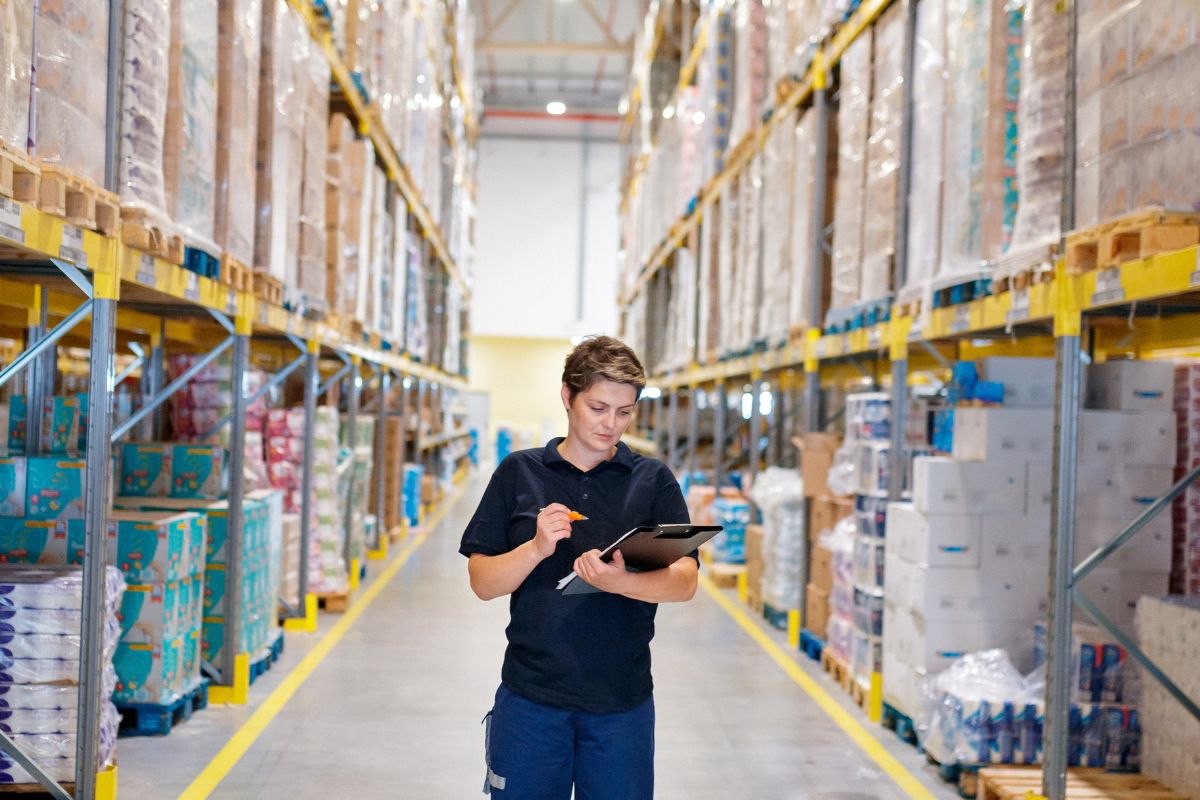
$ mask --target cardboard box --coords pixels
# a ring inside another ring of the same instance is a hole
[[[185,590],[181,582],[176,581],[171,583],[129,584],[122,598],[117,617],[121,625],[121,642],[160,643],[174,639],[186,630],[190,598],[190,591]]]
[[[988,461],[1009,460],[1050,463],[1053,453],[1054,414],[1053,410],[1010,408],[984,408],[964,407],[955,409],[953,440],[953,458],[966,461]]]
[[[130,584],[158,584],[176,581],[191,574],[192,520],[199,515],[162,512],[114,511],[110,514],[108,528],[108,549],[110,562],[120,569]]]
[[[911,564],[939,567],[976,568],[980,565],[982,546],[982,516],[974,514],[924,514],[916,510],[911,502],[889,503],[887,512],[888,524],[887,540],[889,548],[894,547],[898,556]]]
[[[1128,465],[1174,467],[1177,459],[1178,433],[1174,414],[1163,412],[1129,412],[1098,410],[1081,411],[1079,430],[1079,458],[1083,461],[1100,458]]]
[[[25,457],[0,458],[0,517],[23,518],[26,514],[27,474],[27,467]]]
[[[812,548],[809,569],[809,584],[827,592],[832,589],[833,581],[833,575],[832,552],[826,548],[818,545]]]
[[[172,700],[181,687],[181,664],[184,647],[182,637],[163,642],[119,642],[112,660],[117,673],[117,686],[113,698],[126,703],[163,703]]]
[[[1089,365],[1087,369],[1086,407],[1092,409],[1170,412],[1173,408],[1174,386],[1174,365],[1169,362],[1122,360]]]
[[[1130,521],[1137,517],[1142,511],[1170,489],[1173,484],[1173,469],[1165,467],[1147,467],[1112,464],[1081,462],[1077,474],[1077,507],[1095,516],[1121,519]]]
[[[801,463],[801,476],[803,483],[805,496],[811,498],[829,495],[830,491],[827,484],[828,474],[833,462],[833,457],[841,442],[840,436],[828,433],[806,433],[799,440]]]
[[[1172,521],[1165,512],[1157,515],[1129,541],[1115,551],[1106,563],[1124,570],[1136,572],[1166,572],[1170,570],[1172,561]],[[1107,543],[1126,527],[1129,520],[1097,517],[1090,514],[1087,509],[1081,507],[1076,522],[1075,556],[1079,561]]]
[[[161,443],[150,444],[140,443],[127,443],[120,446],[118,454],[120,472],[117,492],[122,495],[131,496],[167,496],[171,494],[173,483],[172,458],[175,446],[171,444]]]
[[[806,588],[805,597],[806,608],[805,617],[807,628],[816,635],[823,638],[826,636],[826,631],[830,613],[829,591],[819,586],[809,583]]]
[[[1023,462],[962,462],[942,457],[919,457],[914,460],[913,504],[916,509],[924,513],[956,513],[979,514],[1024,512],[1026,471]]]
[[[65,460],[59,457],[39,457],[27,458],[27,518],[36,520],[84,519],[84,482],[86,460]]]
[[[81,419],[81,404],[78,396],[55,396],[44,399],[42,420],[41,445],[43,451],[52,454],[64,454],[78,450]]]
[[[226,450],[220,446],[188,444],[190,445],[175,445],[171,457],[171,497],[217,499],[225,496],[228,486],[228,477],[226,469]]]
[[[1138,602],[1143,596],[1160,597],[1167,595],[1169,585],[1169,571],[1137,572],[1107,567],[1099,567],[1087,575],[1080,584],[1080,588],[1088,598],[1104,615],[1131,635],[1135,634],[1133,623]],[[1078,619],[1088,619],[1085,612],[1077,606],[1075,612]]]
[[[0,518],[0,563],[55,565],[81,564],[84,542],[84,528],[81,520],[39,520]]]
[[[1055,360],[1046,358],[1001,357],[982,358],[976,364],[980,380],[1004,384],[1004,406],[1010,408],[1036,408],[1053,409],[1055,397]]]

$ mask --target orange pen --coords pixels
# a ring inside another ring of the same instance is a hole
[[[574,510],[568,512],[568,517],[570,521],[586,521],[590,518]],[[539,511],[544,511],[545,507],[539,509]]]

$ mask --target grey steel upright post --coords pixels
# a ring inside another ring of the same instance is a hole
[[[689,393],[688,424],[688,450],[686,471],[690,474],[695,473],[699,468],[699,398],[703,390],[699,387],[691,386]]]
[[[144,398],[149,399],[160,393],[166,384],[165,375],[165,353],[164,349],[165,331],[165,321],[162,321],[158,335],[153,338],[149,352],[148,360],[142,367],[143,382],[142,393]],[[165,437],[165,414],[161,407],[156,409],[149,420],[146,435],[150,440],[159,441]]]
[[[726,382],[722,379],[718,379],[716,386],[716,400],[713,404],[714,422],[714,473],[713,484],[719,494],[724,477],[725,444],[726,420],[728,399]]]
[[[360,363],[357,357],[351,359],[349,377],[349,390],[347,394],[347,413],[346,430],[350,456],[349,474],[347,478],[348,488],[343,527],[345,533],[343,547],[343,558],[349,571],[352,567],[352,556],[351,535],[353,523],[353,504],[352,499],[355,487],[358,435],[357,431],[361,389],[361,380]]]
[[[1077,493],[1078,433],[1082,376],[1081,336],[1083,325],[1082,315],[1071,297],[1060,298],[1060,309],[1055,313],[1056,369],[1055,438],[1050,551],[1051,572],[1050,576],[1046,680],[1043,793],[1049,800],[1065,800],[1068,762],[1073,598],[1071,587],[1074,561],[1075,508]],[[1078,8],[1075,0],[1067,4],[1066,80],[1065,85],[1063,196],[1061,210],[1061,230],[1063,234],[1073,229],[1075,220],[1076,120],[1076,63]],[[1059,292],[1068,292],[1068,287],[1060,283]]]
[[[301,539],[299,553],[299,580],[297,609],[301,615],[307,614],[308,581],[313,515],[313,447],[319,386],[318,358],[319,354],[319,342],[311,339],[307,344],[305,359],[303,453],[301,483]]]
[[[244,519],[244,462],[247,404],[245,393],[245,374],[249,366],[250,339],[248,330],[243,327],[243,320],[239,319],[235,334],[230,371],[232,408],[230,425],[228,506],[225,548],[225,579],[226,583],[224,607],[225,617],[224,636],[219,669],[223,684],[230,686],[236,685],[235,663],[241,643],[241,625],[243,557]]]
[[[822,64],[814,63],[813,112],[815,116],[815,140],[813,200],[810,222],[810,247],[808,255],[808,273],[807,314],[811,332],[821,327],[824,284],[823,266],[825,249],[826,183],[826,164],[828,157],[828,119],[827,73]],[[806,353],[804,401],[807,432],[817,432],[821,429],[819,365],[813,353]],[[813,342],[811,335],[806,345],[812,346]]]
[[[82,598],[82,621],[79,671],[79,703],[77,729],[75,776],[77,798],[91,798],[95,795],[99,763],[100,719],[102,705],[106,699],[103,687],[104,661],[102,657],[104,644],[106,612],[107,522],[111,499],[111,382],[115,344],[116,299],[96,296],[92,307],[91,356],[88,405],[89,423],[87,436],[85,504],[85,529]]]
[[[46,352],[34,359],[25,370],[26,417],[25,440],[25,452],[31,455],[41,453],[41,433],[45,399],[53,394],[56,368],[56,347],[49,347]],[[31,348],[46,335],[48,324],[48,293],[46,287],[37,287],[38,307],[32,310],[32,317],[26,333],[26,349]]]
[[[752,377],[750,388],[751,405],[747,441],[747,458],[748,488],[752,485],[760,470],[761,462],[761,433],[762,421],[761,402],[763,381],[757,374]]]
[[[425,466],[421,447],[420,426],[420,407],[423,402],[422,387],[423,383],[419,381],[415,392],[410,393],[412,381],[410,377],[401,375],[400,379],[399,404],[399,423],[400,437],[395,455],[397,467],[396,472],[397,477],[396,496],[400,498],[400,518],[402,531],[407,529],[406,499],[406,464],[410,456],[413,463]],[[407,426],[411,401],[415,393],[417,400],[417,427],[414,431],[413,452],[408,453],[408,431]],[[417,505],[419,509],[420,504],[418,496]],[[421,491],[418,485],[417,492]]]
[[[678,387],[673,387],[671,393],[668,404],[667,421],[667,464],[672,471],[676,472],[680,470],[677,427],[679,395],[682,390]]]
[[[386,484],[386,432],[388,420],[387,398],[391,388],[391,371],[386,367],[380,366],[377,409],[373,466],[373,474],[375,485],[375,512],[376,516],[375,535],[373,550],[378,552],[381,548],[381,542],[386,533],[384,529],[386,514],[386,502],[385,498]]]
[[[654,398],[652,402],[653,412],[653,427],[651,431],[651,437],[656,451],[656,455],[662,455],[664,452],[664,441],[666,434],[664,423],[664,400],[662,392],[666,390],[660,387],[658,396]]]

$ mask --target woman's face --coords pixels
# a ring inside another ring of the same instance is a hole
[[[587,390],[576,395],[572,402],[566,385],[562,389],[562,398],[568,414],[569,434],[588,449],[599,452],[606,452],[617,443],[632,421],[637,401],[637,390],[631,385],[602,380],[598,382]]]

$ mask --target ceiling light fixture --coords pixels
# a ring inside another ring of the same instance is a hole
[[[566,107],[564,103],[560,101],[552,101],[546,104],[546,112],[551,115],[558,116],[564,114],[566,110]]]

